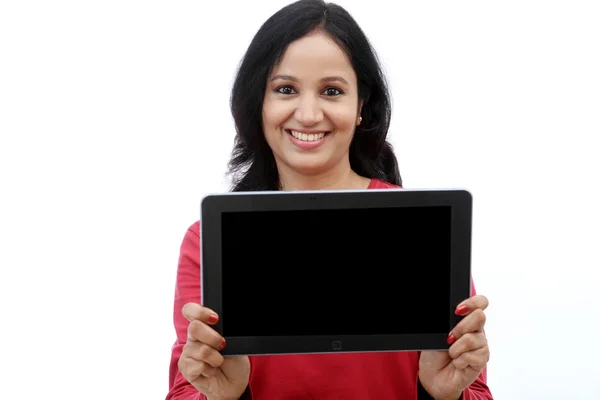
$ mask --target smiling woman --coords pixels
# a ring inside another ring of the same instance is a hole
[[[387,139],[391,111],[387,84],[370,43],[352,17],[342,7],[317,1],[300,1],[283,8],[264,23],[250,45],[241,64],[232,90],[231,107],[237,131],[229,172],[233,179],[232,191],[263,190],[324,189],[366,189],[373,178],[398,186],[402,185],[396,158]]]
[[[233,178],[232,191],[291,190],[334,190],[399,188],[402,184],[395,156],[387,139],[391,112],[387,86],[374,52],[362,30],[342,7],[319,0],[301,0],[283,8],[268,19],[258,31],[242,60],[232,91],[231,106],[237,132],[229,170]],[[361,354],[311,354],[243,357],[223,357],[220,351],[226,347],[225,339],[212,327],[220,318],[214,311],[202,306],[200,282],[199,225],[197,221],[189,229],[182,243],[173,316],[178,339],[173,347],[168,399],[237,399],[272,400],[298,398],[341,399],[437,399],[488,400],[492,398],[486,383],[486,369],[489,353],[484,332],[486,297],[476,296],[464,300],[455,311],[465,318],[448,334],[449,351],[397,352]],[[388,255],[389,249],[366,245],[350,250],[363,252],[365,257],[378,252]],[[356,324],[368,324],[369,315],[356,315]],[[256,324],[269,316],[256,309]],[[268,242],[261,250],[267,256],[282,248],[270,251]],[[240,265],[240,268],[260,268],[260,265]],[[284,255],[281,259],[282,274],[286,268]],[[365,232],[370,235],[384,235],[386,232]],[[342,248],[333,248],[335,252],[348,251]]]

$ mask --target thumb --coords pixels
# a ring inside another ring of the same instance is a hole
[[[421,368],[425,367],[425,368],[433,370],[439,370],[443,368],[448,365],[451,361],[448,351],[439,351],[431,350],[429,351],[421,351],[419,361]]]
[[[249,357],[245,356],[229,356],[225,358],[224,362],[221,366],[221,369],[224,374],[229,377],[231,376],[235,377],[240,375],[243,376],[249,373],[250,366]]]

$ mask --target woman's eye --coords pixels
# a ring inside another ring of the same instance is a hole
[[[328,96],[337,96],[341,94],[342,93],[339,89],[335,88],[327,88],[324,93]]]
[[[287,95],[294,94],[294,89],[290,86],[281,86],[283,87],[279,87],[276,91],[279,93]]]

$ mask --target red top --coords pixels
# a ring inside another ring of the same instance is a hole
[[[390,352],[388,353],[364,353],[250,356],[251,370],[249,385],[252,400],[334,399],[419,400],[431,398],[417,393],[419,357],[417,352]],[[183,305],[189,302],[200,303],[200,283],[199,222],[195,222],[188,230],[182,242],[177,274],[174,305],[174,323],[177,339],[172,348],[169,379],[169,390],[166,400],[206,400],[179,372],[177,364],[187,337],[188,321],[183,317],[181,312]],[[486,384],[486,369],[475,382],[463,392],[462,400],[494,400]],[[369,185],[369,189],[399,188],[374,178]]]

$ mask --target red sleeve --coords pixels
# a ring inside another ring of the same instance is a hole
[[[187,338],[187,329],[190,322],[181,314],[182,307],[189,302],[200,303],[200,259],[199,236],[199,223],[197,222],[187,230],[181,245],[176,280],[173,316],[174,327],[176,332],[176,340],[172,348],[169,376],[169,390],[165,400],[206,400],[205,396],[199,393],[181,374],[178,367],[178,362]]]

